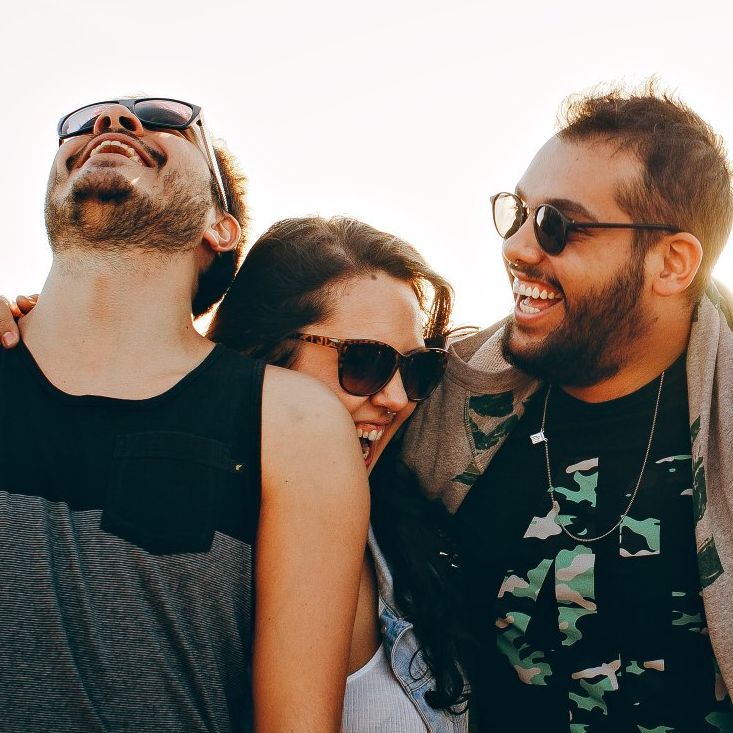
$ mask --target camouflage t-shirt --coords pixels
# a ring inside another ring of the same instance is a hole
[[[733,708],[720,683],[704,617],[693,532],[692,477],[684,366],[682,359],[666,374],[653,445],[638,494],[622,526],[603,539],[588,544],[571,539],[561,529],[561,524],[577,536],[595,537],[614,525],[630,500],[643,462],[659,384],[656,380],[632,395],[602,404],[586,404],[555,388],[549,399],[545,432],[549,440],[552,476],[559,509],[551,507],[543,444],[533,445],[528,437],[540,429],[545,389],[531,400],[527,412],[456,515],[457,534],[463,539],[462,555],[482,647],[475,684],[482,731],[560,731],[574,733],[652,733],[733,731]]]

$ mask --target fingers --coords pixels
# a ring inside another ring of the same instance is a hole
[[[38,294],[28,296],[18,295],[16,300],[18,312],[18,316],[27,314],[37,304]]]
[[[17,345],[19,338],[19,331],[15,320],[16,314],[20,315],[16,305],[12,303],[4,296],[0,296],[0,341],[4,348],[11,348]]]

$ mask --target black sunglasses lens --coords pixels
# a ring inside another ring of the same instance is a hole
[[[535,216],[535,232],[538,242],[544,251],[552,255],[558,254],[564,249],[566,232],[565,223],[561,214],[558,210],[551,206],[547,205],[538,206]]]
[[[409,399],[415,401],[423,400],[431,394],[441,381],[447,364],[447,356],[444,351],[435,349],[414,352],[407,357],[401,370],[401,374],[406,394]]]
[[[176,129],[183,129],[189,126],[192,120],[194,112],[192,107],[185,103],[162,99],[149,99],[134,102],[134,113],[143,125],[152,125],[158,127]],[[99,104],[90,105],[74,112],[64,119],[58,128],[59,136],[64,137],[92,132],[96,120],[103,110],[115,102],[107,102]]]
[[[496,229],[500,236],[505,239],[513,235],[521,226],[523,222],[523,208],[520,201],[514,196],[508,193],[499,193],[493,200],[493,216]]]
[[[109,105],[101,104],[96,104],[83,108],[72,113],[63,120],[59,128],[59,136],[68,136],[87,133],[92,131],[95,121],[103,109]]]
[[[351,343],[345,345],[342,351],[341,358],[340,381],[344,390],[354,395],[365,396],[374,394],[382,389],[388,383],[395,371],[397,356],[397,352],[387,345],[376,343]]]
[[[134,107],[135,114],[142,123],[163,127],[167,127],[175,129],[187,127],[190,123],[193,115],[193,109],[187,104],[175,101],[162,99],[148,99],[135,102]]]

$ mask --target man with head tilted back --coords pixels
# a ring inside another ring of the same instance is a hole
[[[720,138],[689,107],[651,87],[633,93],[615,89],[569,99],[560,131],[539,150],[515,188],[492,196],[494,224],[503,242],[503,260],[516,305],[506,322],[456,343],[443,385],[412,421],[406,455],[426,485],[454,511],[461,570],[466,582],[478,647],[472,678],[480,731],[618,733],[733,731],[733,525],[733,324],[730,299],[711,278],[712,269],[729,235],[733,211],[730,170]]]
[[[148,731],[337,731],[368,511],[366,480],[350,420],[333,395],[301,375],[266,366],[205,340],[191,322],[220,298],[236,271],[246,217],[242,178],[225,152],[213,146],[197,106],[163,97],[90,104],[62,117],[46,200],[46,221],[54,261],[35,310],[21,321],[22,344],[0,355],[0,722],[2,733]],[[329,607],[301,612],[305,593],[313,605],[329,598]],[[323,485],[326,471],[338,492]]]

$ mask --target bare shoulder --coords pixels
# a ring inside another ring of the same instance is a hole
[[[313,378],[290,370],[269,366],[265,370],[262,411],[262,447],[263,493],[275,487],[281,492],[296,491],[293,482],[297,480],[299,490],[316,491],[325,498],[333,492],[331,499],[338,503],[348,500],[343,495],[368,494],[365,470],[352,419],[336,396],[325,386]]]
[[[319,417],[326,419],[330,416],[338,422],[348,419],[347,413],[336,396],[324,385],[314,378],[289,369],[268,365],[265,369],[263,392],[263,408],[267,409],[268,416],[288,416],[292,418],[313,420],[314,410]]]

